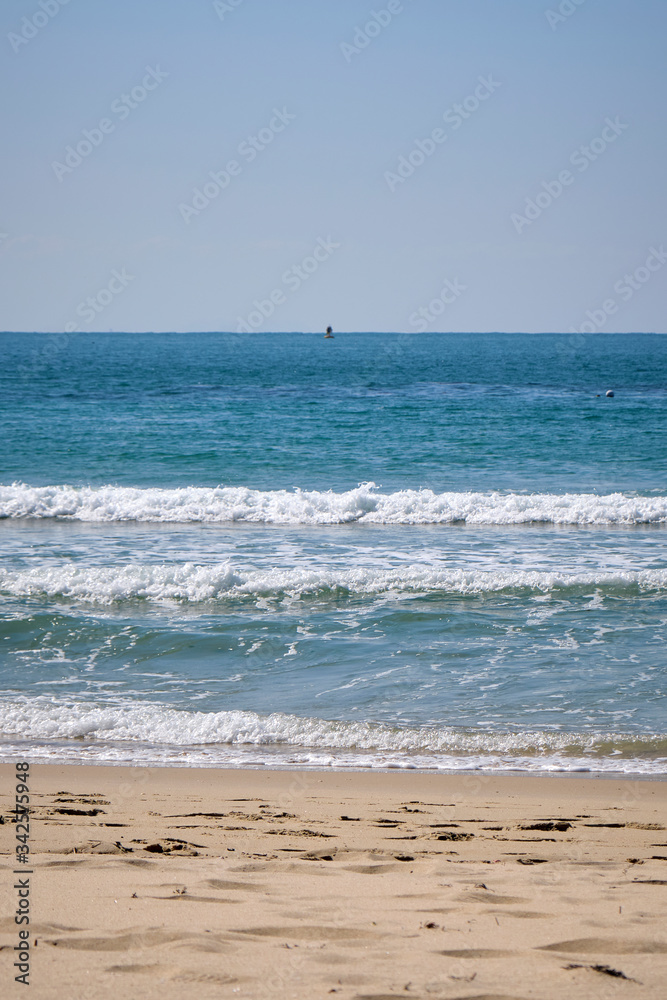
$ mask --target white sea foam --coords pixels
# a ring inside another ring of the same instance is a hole
[[[0,715],[0,751],[10,740],[30,741],[37,756],[68,758],[72,756],[62,741],[77,739],[77,759],[171,762],[178,760],[196,764],[247,763],[383,767],[436,767],[448,769],[598,770],[661,773],[665,770],[666,735],[633,736],[628,734],[604,733],[579,734],[536,732],[507,733],[458,730],[447,727],[400,728],[362,722],[330,721],[276,713],[264,717],[254,712],[230,711],[211,713],[182,711],[156,704],[106,706],[61,702],[43,697],[4,701]]]
[[[103,604],[135,599],[166,601],[200,602],[226,599],[325,596],[446,593],[451,594],[480,594],[519,589],[543,592],[576,588],[660,591],[667,589],[667,569],[568,572],[515,570],[445,569],[413,564],[390,568],[362,567],[358,568],[241,570],[230,564],[198,565],[190,563],[160,565],[140,564],[122,566],[82,567],[66,563],[25,570],[0,569],[0,592],[17,597],[62,597]]]
[[[0,487],[0,518],[57,518],[95,522],[128,521],[159,522],[246,522],[284,524],[342,524],[354,522],[378,524],[441,524],[454,523],[506,525],[532,523],[567,525],[626,525],[667,523],[667,496],[633,496],[617,493],[601,496],[593,494],[521,494],[454,492],[437,494],[430,490],[402,490],[388,494],[379,493],[372,482],[342,493],[294,490],[259,491],[243,487],[189,487],[170,489],[110,486],[96,487],[77,487],[62,485],[35,487],[19,483]]]

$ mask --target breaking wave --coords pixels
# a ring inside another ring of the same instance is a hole
[[[634,773],[663,773],[667,762],[667,739],[664,734],[578,733],[529,731],[508,733],[433,727],[400,728],[380,723],[333,721],[276,713],[264,716],[247,711],[191,712],[157,704],[106,706],[77,703],[64,704],[46,697],[5,701],[0,718],[0,753],[13,740],[32,743],[36,757],[83,760],[170,763],[180,760],[190,765],[259,763],[283,765],[287,762],[310,766],[404,767],[421,768],[550,771],[576,771],[587,770]],[[77,740],[76,749],[66,747],[69,740]]]
[[[366,483],[346,492],[289,490],[260,491],[242,487],[187,487],[170,489],[111,486],[81,487],[62,485],[35,487],[18,483],[0,487],[0,518],[56,518],[93,522],[133,521],[148,522],[246,522],[276,524],[343,524],[356,522],[374,524],[451,524],[506,525],[536,523],[560,525],[631,525],[667,523],[667,496],[631,496],[619,493],[600,496],[593,494],[542,494],[451,492],[437,494],[428,489],[402,490],[388,494],[379,493],[374,483]]]
[[[0,592],[15,597],[59,597],[104,604],[136,599],[163,601],[203,602],[223,599],[305,597],[326,596],[337,598],[356,595],[409,594],[481,594],[513,590],[531,590],[539,592],[570,591],[582,588],[621,591],[662,591],[667,589],[667,569],[604,572],[600,571],[563,572],[514,570],[442,569],[420,565],[409,565],[390,569],[362,568],[240,570],[228,563],[209,565],[187,563],[167,565],[135,565],[100,567],[79,567],[70,563],[51,567],[45,566],[23,571],[0,569]]]

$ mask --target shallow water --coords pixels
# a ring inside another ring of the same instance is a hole
[[[309,335],[87,335],[49,352],[45,335],[0,335],[0,554],[0,740],[42,759],[466,768],[665,773],[665,680],[667,624],[667,340],[656,336],[338,335],[333,343]]]

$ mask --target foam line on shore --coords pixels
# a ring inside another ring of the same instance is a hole
[[[459,729],[449,726],[396,727],[389,724],[307,718],[280,713],[266,715],[245,711],[197,712],[175,709],[161,704],[119,705],[68,702],[39,697],[7,699],[2,705],[0,728],[1,745],[14,740],[31,741],[50,757],[68,757],[61,747],[69,741],[76,741],[76,753],[84,759],[169,762],[181,758],[196,764],[209,762],[283,764],[287,760],[301,765],[423,768],[548,771],[596,770],[613,772],[664,773],[667,756],[667,734],[636,734],[605,732],[578,733],[534,731],[517,732]],[[276,755],[276,751],[289,751],[289,757]]]

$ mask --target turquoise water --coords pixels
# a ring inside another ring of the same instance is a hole
[[[185,335],[0,335],[0,752],[22,752],[36,759],[505,769],[664,773],[667,756],[665,685],[667,614],[667,339],[658,336],[402,335],[238,335],[212,333]]]

